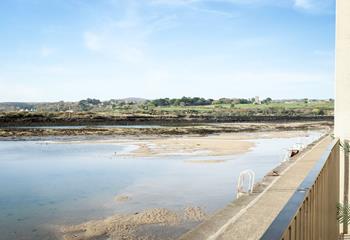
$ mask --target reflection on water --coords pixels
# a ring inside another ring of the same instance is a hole
[[[251,169],[255,171],[258,180],[282,160],[286,149],[298,142],[309,143],[319,137],[321,133],[314,132],[302,137],[293,138],[255,139],[256,147],[249,152],[241,155],[220,157],[167,156],[149,158],[115,156],[115,152],[125,151],[128,146],[117,145],[109,143],[97,144],[49,144],[38,141],[0,141],[0,239],[56,239],[47,231],[47,226],[58,224],[67,224],[78,223],[98,217],[108,216],[114,213],[139,211],[146,208],[163,207],[176,210],[189,206],[199,206],[209,213],[223,207],[235,197],[235,190],[237,177],[242,170]],[[187,160],[226,160],[213,164],[193,164]],[[130,200],[123,202],[117,202],[115,198],[118,194],[129,196]]]

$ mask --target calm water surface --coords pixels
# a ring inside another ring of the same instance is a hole
[[[95,218],[109,216],[115,213],[133,212],[148,208],[163,207],[176,210],[189,206],[199,206],[210,213],[223,207],[235,198],[237,176],[242,170],[251,169],[255,171],[258,180],[262,178],[267,172],[280,163],[283,158],[285,150],[296,143],[310,143],[320,136],[321,132],[310,132],[303,137],[289,138],[255,139],[256,146],[249,152],[241,155],[216,157],[177,156],[173,155],[149,158],[131,157],[116,157],[115,153],[126,151],[131,147],[107,143],[93,143],[51,144],[41,141],[0,141],[0,239],[29,239],[56,239],[50,233],[49,226],[78,223]],[[227,161],[215,164],[192,164],[184,160],[197,160],[207,159],[218,160],[222,159]],[[130,202],[117,203],[114,197],[119,194],[131,196]]]

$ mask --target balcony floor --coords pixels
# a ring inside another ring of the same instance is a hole
[[[294,163],[290,164],[286,169],[281,172],[280,176],[274,177],[269,187],[262,193],[257,193],[234,202],[195,229],[181,237],[180,240],[195,240],[199,239],[218,240],[248,240],[259,239],[281,210],[315,164],[320,158],[326,149],[328,145],[332,142],[332,138],[328,136],[323,139],[311,148],[301,153]]]

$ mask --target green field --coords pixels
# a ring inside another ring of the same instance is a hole
[[[333,115],[334,107],[333,101],[314,101],[309,103],[299,102],[286,102],[284,103],[274,102],[267,104],[216,104],[200,106],[167,106],[149,107],[133,106],[126,109],[120,108],[114,109],[113,113],[132,113],[155,114],[159,115],[164,114],[186,114],[215,114],[224,115],[222,114],[235,115]]]

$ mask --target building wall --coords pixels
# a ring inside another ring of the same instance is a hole
[[[350,139],[350,0],[337,0],[336,29],[336,90],[335,113],[335,135],[342,139]]]
[[[337,7],[336,8],[336,85],[335,108],[335,136],[340,138],[341,142],[345,139],[350,140],[350,0],[336,0]],[[349,169],[345,163],[350,161],[349,160],[344,151],[340,151],[340,199],[342,203],[349,202]],[[346,227],[342,226],[343,231],[346,232]]]

